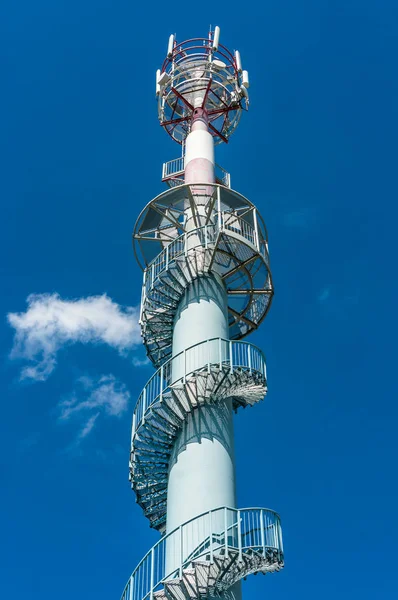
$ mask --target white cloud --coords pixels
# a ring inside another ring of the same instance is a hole
[[[143,358],[145,359],[140,359],[136,357],[133,357],[132,362],[134,367],[140,367],[150,365],[151,363],[150,359],[147,357]]]
[[[99,415],[99,413],[97,413],[90,417],[84,426],[79,435],[79,440],[83,439],[87,436],[88,436],[94,427],[96,421]]]
[[[77,393],[75,392],[68,398],[61,401],[59,405],[61,409],[60,419],[66,420],[72,415],[84,411],[97,409],[99,408],[109,415],[120,417],[127,409],[130,395],[124,384],[119,381],[112,375],[104,375],[96,379],[86,376],[80,378],[76,381],[81,392]],[[81,399],[82,394],[85,398]]]
[[[76,418],[80,418],[84,417],[85,423],[78,436],[78,440],[85,438],[92,432],[98,418],[101,414],[107,416],[119,417],[126,412],[130,398],[130,394],[125,385],[112,375],[103,375],[97,378],[93,378],[85,376],[78,379],[75,391],[67,398],[61,401],[58,406],[60,412],[59,416],[59,420],[64,422]]]
[[[22,369],[21,378],[42,381],[46,380],[56,366],[58,352],[62,346],[73,343],[102,343],[107,344],[122,354],[141,344],[140,332],[138,322],[139,313],[137,308],[120,306],[106,295],[69,300],[64,300],[57,294],[34,294],[27,297],[28,309],[24,312],[7,314],[8,323],[16,330],[10,358],[28,360],[29,364]]]

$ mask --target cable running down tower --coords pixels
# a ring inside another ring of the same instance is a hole
[[[180,43],[170,36],[166,60],[156,74],[156,91],[160,124],[182,148],[181,157],[163,164],[163,180],[169,188],[150,202],[139,215],[133,236],[135,254],[144,271],[141,304],[140,325],[148,356],[157,369],[140,394],[133,415],[130,462],[130,481],[138,502],[151,525],[163,535],[141,561],[127,581],[121,600],[192,600],[212,597],[241,600],[240,580],[252,573],[272,573],[284,567],[281,525],[279,515],[268,508],[236,508],[233,421],[233,411],[258,404],[267,392],[265,357],[260,349],[242,339],[258,327],[268,312],[273,294],[266,227],[255,206],[242,195],[231,189],[230,175],[214,162],[214,145],[228,141],[249,103],[249,77],[242,67],[239,51],[232,53],[219,43],[220,31],[218,27],[205,38],[196,38]]]

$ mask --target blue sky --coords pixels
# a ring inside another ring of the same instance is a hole
[[[268,360],[269,394],[264,403],[235,417],[239,506],[269,506],[282,514],[287,566],[279,576],[249,578],[243,585],[245,599],[273,595],[281,600],[396,598],[397,465],[396,316],[397,287],[396,264],[398,91],[397,60],[398,9],[395,1],[335,0],[227,3],[207,10],[194,4],[136,3],[123,0],[67,0],[30,2],[15,0],[0,7],[1,115],[1,262],[0,333],[2,418],[0,422],[1,531],[0,562],[0,595],[6,599],[20,590],[30,599],[118,598],[131,571],[157,538],[136,504],[127,479],[131,412],[141,389],[154,370],[146,362],[135,320],[142,278],[131,249],[131,232],[140,209],[163,189],[160,180],[162,162],[178,156],[180,150],[157,125],[154,76],[166,53],[168,34],[176,32],[179,39],[204,35],[210,22],[221,26],[222,43],[240,50],[251,81],[251,106],[227,147],[217,148],[217,161],[232,173],[232,186],[255,203],[267,222],[276,295],[268,318],[250,340],[264,349]]]

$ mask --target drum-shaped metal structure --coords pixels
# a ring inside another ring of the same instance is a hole
[[[215,44],[214,36],[210,34],[207,38],[195,38],[179,43],[173,39],[166,59],[157,75],[157,92],[159,97],[158,114],[161,124],[176,142],[183,143],[190,131],[192,114],[195,108],[203,108],[207,112],[209,119],[209,130],[216,143],[226,142],[238,125],[242,108],[248,107],[248,95],[246,91],[245,82],[235,56],[219,42]]]

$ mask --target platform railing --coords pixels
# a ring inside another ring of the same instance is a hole
[[[212,561],[213,556],[222,555],[227,557],[230,551],[238,552],[238,561],[242,559],[243,554],[251,549],[264,556],[268,550],[275,550],[281,562],[283,558],[283,547],[280,517],[276,512],[265,508],[248,508],[239,510],[227,507],[221,507],[201,514],[178,527],[160,539],[142,559],[130,577],[121,596],[121,600],[153,600],[154,593],[162,588],[164,581],[182,576],[183,570],[191,565],[193,561],[202,558]],[[168,568],[171,559],[174,567]],[[192,547],[192,540],[196,540],[195,547]]]
[[[169,243],[164,250],[157,255],[144,271],[144,286],[145,292],[149,291],[160,273],[168,269],[170,264],[178,257],[188,253],[188,249],[191,250],[196,247],[202,247],[206,249],[210,247],[214,247],[218,234],[226,231],[242,238],[252,246],[268,263],[268,256],[267,245],[258,230],[256,219],[254,221],[254,227],[244,219],[229,212],[222,212],[216,223],[203,226],[188,232],[186,232]]]
[[[182,156],[164,163],[163,162],[162,175],[162,181],[166,181],[171,178],[175,178],[179,181],[174,182],[178,185],[182,185],[185,183],[183,178],[185,170],[184,160],[184,156]],[[215,163],[215,175],[217,182],[226,187],[231,188],[231,178],[229,173],[223,168],[219,165]]]
[[[184,173],[184,155],[175,159],[171,160],[167,162],[163,163],[162,176],[162,180],[165,180],[170,177],[176,177],[179,175]]]
[[[231,186],[231,180],[230,173],[228,172],[219,165],[215,163],[215,173],[216,181],[220,182],[223,186],[230,188]]]
[[[185,383],[188,376],[197,371],[206,370],[210,373],[213,366],[216,365],[220,368],[225,367],[231,373],[239,369],[260,374],[266,382],[266,363],[265,358],[261,350],[248,342],[228,340],[223,338],[212,338],[191,346],[168,359],[154,374],[147,382],[138,399],[133,413],[132,432],[132,445],[137,430],[144,420],[147,412],[155,402],[162,400],[163,395],[167,393],[171,386],[180,383]]]

